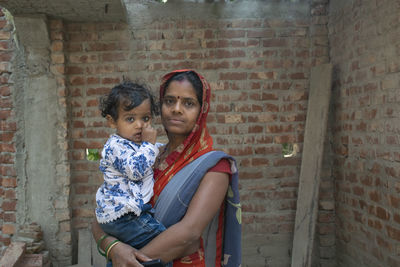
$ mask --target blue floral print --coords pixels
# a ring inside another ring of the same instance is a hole
[[[148,203],[153,194],[153,187],[154,183],[152,167],[159,152],[158,148],[161,144],[154,145],[148,142],[144,142],[137,144],[129,140],[123,138],[116,134],[112,134],[107,141],[102,151],[102,157],[99,168],[103,175],[104,181],[96,193],[96,216],[99,223],[106,223],[115,220],[129,212],[133,212],[137,215],[140,215],[143,204]]]

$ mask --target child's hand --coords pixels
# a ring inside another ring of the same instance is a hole
[[[155,144],[157,135],[157,131],[150,125],[146,125],[148,126],[143,127],[142,132],[142,141],[146,141],[150,143]]]

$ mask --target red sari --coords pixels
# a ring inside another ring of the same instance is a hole
[[[199,74],[195,72],[203,83],[203,89],[202,106],[195,127],[183,143],[167,156],[154,171],[155,182],[154,189],[154,195],[152,203],[154,204],[161,192],[175,174],[190,162],[208,152],[212,150],[213,141],[206,126],[206,120],[210,105],[210,95],[211,97],[210,87],[207,81]],[[204,255],[204,247],[201,245],[200,249],[194,254],[175,260],[173,264],[174,267],[178,266],[197,266],[195,267],[205,266]],[[166,81],[174,75],[184,72],[194,70],[176,70],[164,76],[160,88],[160,100],[161,102],[164,94]]]

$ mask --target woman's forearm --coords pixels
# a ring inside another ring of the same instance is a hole
[[[152,258],[161,258],[164,262],[194,253],[199,248],[199,242],[202,232],[219,210],[227,192],[229,181],[229,176],[225,173],[208,172],[203,178],[201,183],[190,203],[187,212],[180,222],[171,226],[141,250],[145,254]]]
[[[162,233],[158,236],[152,241],[143,248],[140,251],[151,258],[158,258],[165,262],[168,262],[178,258],[192,254],[198,250],[200,243],[200,236],[198,235],[187,226],[182,223],[178,223],[168,228],[168,230]]]
[[[158,258],[166,262],[172,261],[174,259],[189,255],[197,251],[199,247],[199,236],[193,234],[194,232],[190,230],[190,227],[181,224],[184,223],[179,223],[170,227],[167,231],[162,233],[154,240],[140,250],[142,253],[150,258],[154,259]],[[101,228],[97,221],[93,221],[92,226],[92,233],[96,243],[106,233]],[[104,251],[109,243],[117,239],[111,236],[104,239],[99,246]],[[120,248],[112,250],[116,251]]]
[[[104,232],[101,228],[99,224],[98,224],[96,220],[95,219],[92,223],[92,228],[91,226],[93,236],[96,242],[105,234]]]

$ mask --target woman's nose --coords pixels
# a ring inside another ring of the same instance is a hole
[[[176,101],[175,105],[173,107],[173,111],[176,112],[182,112],[182,105],[181,101]]]

